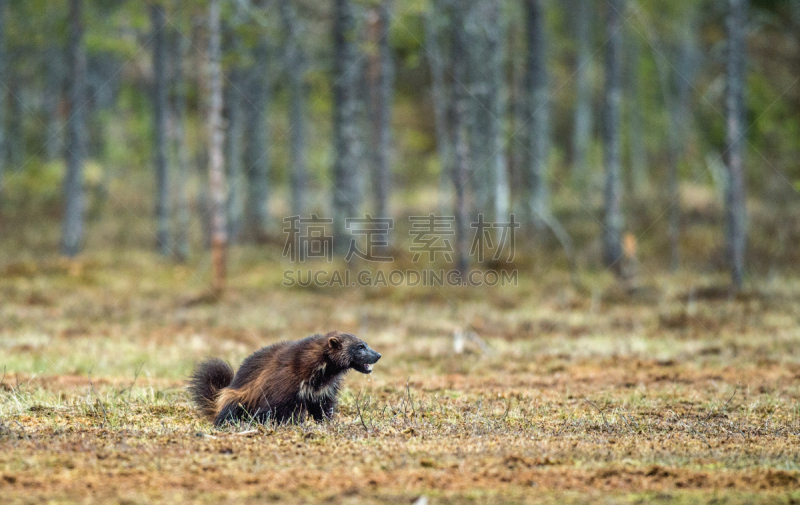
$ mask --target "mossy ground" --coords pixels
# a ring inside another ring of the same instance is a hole
[[[177,266],[134,251],[87,255],[79,264],[47,259],[8,261],[0,274],[0,491],[4,503],[144,503],[148,502],[243,503],[410,503],[423,494],[432,503],[755,503],[794,503],[800,499],[800,281],[791,278],[755,286],[733,298],[707,288],[725,283],[715,276],[650,276],[644,289],[625,290],[604,274],[582,275],[582,288],[571,285],[566,274],[552,273],[533,282],[522,276],[520,286],[481,290],[393,288],[299,290],[280,287],[282,264],[276,259],[261,260],[257,248],[235,251],[229,291],[221,301],[206,295],[205,265]],[[384,355],[371,376],[349,374],[337,418],[331,423],[281,427],[241,425],[219,431],[195,415],[184,390],[185,379],[198,359],[214,354],[236,363],[263,345],[332,329],[356,332]],[[472,330],[485,345],[468,341],[463,353],[454,353],[453,333]]]

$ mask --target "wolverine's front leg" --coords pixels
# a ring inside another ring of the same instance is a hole
[[[312,402],[309,402],[306,406],[309,415],[316,421],[331,420],[336,405],[336,401],[331,399],[323,399]]]
[[[325,415],[323,407],[323,401],[319,400],[307,402],[306,404],[306,408],[308,415],[312,417],[316,421],[321,421],[325,419]]]
[[[323,413],[326,419],[332,419],[336,408],[337,402],[336,398],[327,398],[322,401],[322,407]]]

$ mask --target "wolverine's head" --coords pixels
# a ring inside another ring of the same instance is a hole
[[[381,354],[369,347],[365,342],[351,334],[345,333],[334,332],[327,335],[327,339],[328,354],[331,360],[343,368],[351,368],[364,374],[371,374],[373,365],[381,358]]]

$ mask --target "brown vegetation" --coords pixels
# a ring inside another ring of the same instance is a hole
[[[735,297],[714,295],[712,277],[689,289],[695,278],[652,279],[651,295],[617,288],[606,276],[588,279],[596,290],[576,291],[560,275],[501,291],[425,292],[406,287],[382,292],[327,290],[314,292],[279,289],[280,270],[275,263],[253,268],[244,250],[236,263],[248,266],[232,273],[230,294],[221,303],[188,302],[187,292],[201,292],[205,283],[184,266],[141,267],[137,254],[89,258],[78,268],[46,263],[7,264],[0,279],[3,380],[0,388],[0,490],[6,502],[196,502],[407,503],[424,494],[433,503],[511,503],[621,501],[738,502],[800,500],[800,441],[797,306],[800,288],[794,280],[758,286]],[[279,427],[246,424],[217,431],[191,409],[183,385],[194,364],[210,354],[238,362],[257,346],[332,327],[362,335],[385,355],[370,376],[352,374],[346,378],[336,421]],[[470,332],[460,355],[454,352],[455,331]]]

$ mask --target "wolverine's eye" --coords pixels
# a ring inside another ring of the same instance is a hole
[[[358,350],[362,351],[366,349],[366,346],[364,344],[360,344],[357,348],[357,350]]]

